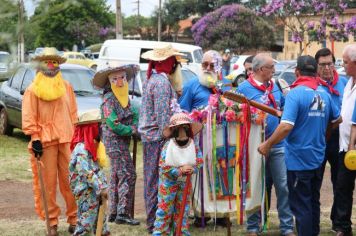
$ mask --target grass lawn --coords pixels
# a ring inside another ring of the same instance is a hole
[[[0,136],[0,181],[4,181],[8,180],[31,184],[32,174],[30,170],[29,155],[27,149],[27,145],[29,140],[20,130],[16,129],[12,137],[4,136]],[[26,219],[12,219],[0,218],[0,235],[18,236],[29,235],[27,236],[38,235],[44,235],[45,231],[45,223],[37,219],[33,210],[33,217]],[[145,217],[144,212],[139,212],[135,215],[141,222],[141,226],[131,227],[122,225],[110,224],[112,235],[147,235],[145,228]],[[214,227],[211,222],[206,229],[200,229],[193,227],[190,228],[192,235],[202,235],[206,236],[215,235],[227,235],[225,228],[217,227],[214,231]],[[322,233],[319,235],[333,235],[330,231],[330,221],[329,219],[330,209],[322,206],[321,223]],[[279,235],[278,225],[279,225],[277,214],[275,208],[270,211],[271,219],[269,231],[262,235]],[[142,153],[142,147],[140,142],[138,146],[137,164],[137,168],[138,181],[142,181],[143,170]],[[244,226],[236,226],[236,220],[232,218],[233,224],[232,229],[232,235],[241,235],[245,234]],[[64,218],[60,218],[59,235],[70,235],[67,231],[67,225]],[[356,205],[353,210],[353,220],[355,223],[356,213]],[[0,198],[0,212],[5,203]],[[330,193],[330,202],[333,196]],[[33,198],[32,193],[28,198]],[[143,195],[138,198],[143,200]],[[104,170],[108,173],[108,169]],[[16,196],[13,200],[16,201]]]

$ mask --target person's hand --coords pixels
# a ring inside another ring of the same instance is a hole
[[[42,144],[40,140],[34,140],[36,141],[32,141],[32,151],[33,151],[35,155],[35,159],[36,157],[39,161],[43,153],[43,149]]]
[[[108,199],[108,193],[107,189],[105,189],[100,192],[100,196],[101,200],[105,200]]]
[[[263,143],[259,145],[258,150],[259,153],[265,156],[269,153],[271,148],[269,144],[265,141],[264,143],[263,141]]]
[[[192,166],[188,165],[185,165],[181,167],[181,170],[182,174],[186,175],[191,174],[193,173],[194,169]]]

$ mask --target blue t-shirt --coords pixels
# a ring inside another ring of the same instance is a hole
[[[209,98],[211,94],[212,93],[210,89],[200,84],[198,78],[194,78],[190,80],[183,86],[183,91],[182,96],[178,99],[181,109],[191,112],[194,109],[205,107],[208,105]]]
[[[356,106],[356,102],[355,100],[355,104],[352,116],[352,119],[351,120],[353,125],[356,125],[356,108],[355,110]]]
[[[335,86],[334,85],[334,89],[338,91],[339,92],[339,96],[335,95],[336,94],[331,94],[330,90],[325,86],[321,86],[324,90],[330,94],[335,104],[336,105],[340,108],[341,108],[342,102],[343,97],[344,89],[348,81],[347,80],[345,77],[339,77],[339,79]]]
[[[273,103],[269,102],[268,95],[260,90],[252,86],[250,82],[246,80],[240,84],[239,87],[237,87],[236,91],[242,94],[247,98],[263,104],[267,104],[271,107],[273,107]],[[279,124],[279,118],[275,116],[269,114],[267,115],[266,126],[266,139],[270,137],[273,133]],[[284,97],[282,93],[276,84],[274,84],[273,90],[272,92],[274,96],[275,100],[277,104],[277,109],[281,109],[284,105]],[[284,140],[282,140],[282,141],[274,146],[275,147],[283,147]]]
[[[281,122],[292,124],[294,127],[287,137],[285,145],[285,151],[286,165],[288,170],[312,170],[318,168],[324,160],[325,148],[326,146],[325,135],[328,123],[337,119],[340,115],[340,109],[336,106],[328,92],[327,92],[320,86],[315,90],[312,89],[305,86],[298,86],[290,91],[287,95]]]

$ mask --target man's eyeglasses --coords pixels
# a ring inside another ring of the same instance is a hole
[[[328,68],[334,67],[334,63],[318,63],[318,67],[319,66],[323,68],[330,67]]]
[[[206,69],[209,67],[212,71],[214,68],[214,63],[204,62],[203,61],[202,66],[205,70]]]

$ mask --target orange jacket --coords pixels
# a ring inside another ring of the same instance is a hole
[[[49,146],[61,143],[70,143],[74,132],[74,123],[77,122],[77,107],[75,95],[71,86],[66,80],[65,83],[67,93],[58,99],[51,101],[46,101],[37,97],[32,90],[32,83],[30,86],[25,92],[22,103],[22,130],[27,135],[31,135],[31,141],[36,140],[41,140],[43,147]],[[29,147],[30,149],[31,142],[30,141]]]

